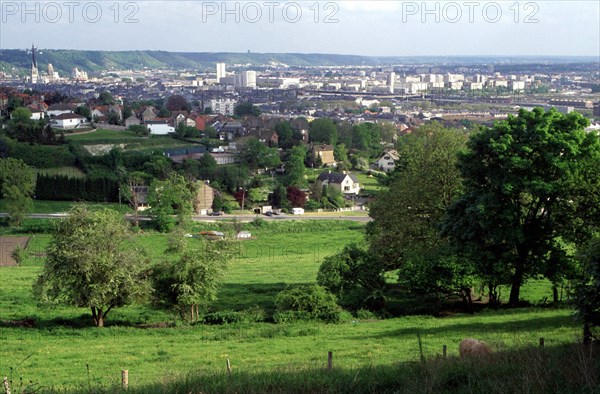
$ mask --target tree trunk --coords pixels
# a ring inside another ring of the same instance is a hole
[[[557,304],[559,301],[559,297],[558,288],[556,284],[554,284],[552,288],[553,294],[553,300],[554,304]]]
[[[466,310],[467,313],[472,313],[472,293],[471,288],[466,288],[462,290],[463,296],[463,301],[465,302]]]
[[[586,347],[587,346],[591,345],[592,339],[591,329],[589,321],[587,316],[584,316],[583,331],[583,343]]]
[[[520,298],[520,289],[522,285],[523,279],[523,264],[521,260],[517,264],[516,270],[511,282],[511,289],[509,299],[509,305],[513,306],[517,306]]]
[[[488,284],[488,301],[489,305],[494,306],[496,306],[498,301],[497,296],[496,288],[492,283]]]

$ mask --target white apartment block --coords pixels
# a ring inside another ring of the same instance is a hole
[[[227,98],[228,99],[214,99],[210,100],[209,105],[204,107],[210,107],[214,113],[225,115],[233,115],[234,113],[235,106],[238,102],[236,100]]]

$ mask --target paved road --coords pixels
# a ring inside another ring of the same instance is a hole
[[[368,222],[372,220],[369,216],[359,216],[329,215],[321,215],[317,216],[307,215],[278,215],[270,217],[269,216],[252,214],[245,214],[243,215],[204,216],[194,216],[191,218],[195,221],[220,221],[236,219],[243,222],[250,222],[259,217],[268,221],[289,220],[343,220],[361,222]],[[45,214],[35,213],[29,215],[30,218],[53,219],[66,217],[67,213],[57,213]],[[151,219],[147,216],[141,215],[139,217],[139,221],[148,221]],[[132,219],[134,215],[126,214],[127,219]],[[7,213],[0,213],[0,217],[6,217]]]

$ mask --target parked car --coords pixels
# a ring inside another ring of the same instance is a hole
[[[223,214],[223,212],[221,211],[214,211],[216,212],[212,212],[211,216],[222,216]]]

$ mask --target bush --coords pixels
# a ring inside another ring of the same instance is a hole
[[[323,287],[315,285],[309,286],[301,286],[289,288],[279,293],[276,298],[275,303],[278,310],[273,320],[280,322],[294,320],[308,320],[315,319],[322,320],[326,322],[340,322],[341,308],[337,305],[335,296],[327,291]]]

